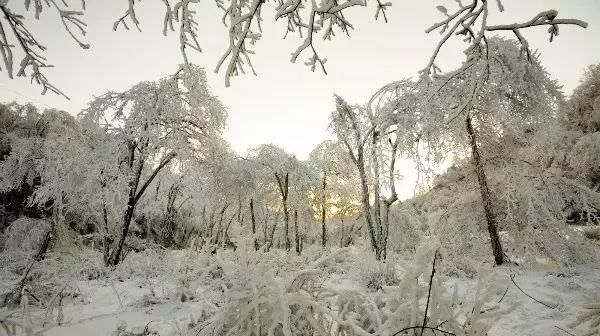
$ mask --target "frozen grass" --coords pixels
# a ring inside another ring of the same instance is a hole
[[[408,261],[402,256],[393,256],[385,263],[376,262],[367,248],[355,246],[343,249],[307,248],[302,257],[274,249],[267,253],[257,252],[241,244],[237,251],[219,250],[216,254],[195,250],[172,251],[157,250],[130,254],[124,263],[114,270],[103,268],[100,254],[85,249],[78,255],[52,253],[44,262],[36,264],[27,288],[40,302],[29,296],[18,310],[0,310],[0,319],[19,335],[26,335],[27,328],[48,336],[101,335],[135,336],[142,335],[256,335],[271,332],[275,335],[303,335],[310,331],[321,330],[321,335],[366,335],[375,331],[381,335],[390,335],[403,328],[422,325],[427,298],[431,298],[428,308],[428,325],[435,326],[443,322],[444,330],[460,335],[477,330],[491,336],[557,334],[560,327],[574,333],[590,326],[586,321],[572,330],[568,325],[594,308],[588,294],[600,291],[598,283],[600,272],[598,265],[585,265],[569,268],[528,271],[516,267],[493,269],[481,266],[474,279],[454,274],[449,262],[440,255],[435,276],[429,288],[434,245],[419,249],[414,260]],[[7,276],[10,272],[3,270],[2,288],[8,288],[19,275]],[[516,274],[514,280],[525,293],[555,308],[549,308],[528,297],[510,282],[510,274]]]

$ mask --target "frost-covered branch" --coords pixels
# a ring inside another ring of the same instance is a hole
[[[0,13],[4,17],[0,17],[0,53],[9,78],[13,79],[13,67],[14,63],[12,47],[18,46],[24,54],[17,72],[17,77],[26,77],[29,71],[31,80],[42,87],[42,93],[51,92],[68,98],[61,90],[51,83],[43,72],[44,68],[53,67],[47,64],[47,60],[43,54],[47,48],[37,40],[27,25],[23,16],[14,12],[8,8],[8,1],[0,1]],[[64,6],[57,4],[55,0],[45,0],[45,6],[55,8],[64,27],[71,38],[83,49],[89,49],[89,44],[83,42],[82,38],[86,33],[86,23],[80,18],[84,12],[64,9],[69,5],[63,0]],[[35,18],[39,19],[45,7],[42,0],[33,0]],[[30,10],[31,0],[25,0],[25,9]],[[13,35],[14,41],[9,40],[9,33]],[[82,8],[85,9],[85,1],[82,1]]]
[[[436,74],[441,70],[434,64],[440,51],[446,42],[453,36],[465,36],[464,41],[468,43],[467,52],[474,57],[474,51],[479,52],[479,57],[488,55],[487,46],[487,32],[501,31],[508,31],[513,33],[518,39],[521,45],[522,50],[530,59],[531,55],[528,42],[521,33],[520,30],[544,25],[551,26],[548,30],[551,43],[558,34],[560,25],[573,25],[585,28],[587,27],[587,23],[581,20],[575,19],[558,19],[558,10],[549,10],[541,12],[536,15],[530,20],[522,23],[518,23],[497,25],[488,25],[489,5],[489,1],[484,1],[472,0],[468,5],[464,5],[459,1],[459,7],[453,12],[449,12],[447,8],[443,6],[437,6],[437,9],[447,18],[434,24],[424,31],[430,33],[437,30],[443,35],[436,47],[428,63],[421,73],[425,75]],[[501,1],[497,1],[499,11],[502,12],[504,8]]]
[[[229,47],[219,61],[215,69],[216,74],[224,63],[229,57],[229,62],[225,72],[225,86],[230,86],[230,78],[235,75],[245,74],[244,65],[246,62],[256,76],[256,73],[252,64],[250,57],[254,52],[248,49],[248,44],[252,45],[261,38],[261,34],[253,32],[251,28],[253,21],[257,22],[260,32],[260,22],[262,19],[260,15],[260,9],[264,0],[254,0],[249,3],[245,1],[232,1],[230,7],[226,9],[222,7],[226,12],[223,18],[224,24],[229,17]]]
[[[140,31],[141,31],[140,25],[139,27],[140,22],[137,17],[135,9],[135,0],[128,0],[128,8],[123,15],[116,20],[113,25],[113,31],[116,31],[118,29],[119,25],[122,25],[126,30],[130,29],[126,21],[128,19],[135,25],[139,32]]]
[[[329,0],[320,2],[300,0],[272,0],[275,5],[275,21],[283,18],[288,20],[284,38],[291,32],[297,32],[303,40],[301,44],[292,54],[291,61],[295,62],[303,51],[310,49],[312,56],[304,63],[314,71],[318,65],[326,75],[327,73],[325,66],[327,59],[319,55],[313,43],[314,36],[322,32],[323,40],[330,40],[334,36],[336,27],[348,35],[353,26],[343,15],[343,11],[351,7],[366,6],[366,0],[349,0],[345,1]],[[215,73],[225,67],[225,85],[230,86],[232,77],[247,73],[247,66],[251,72],[256,75],[251,58],[255,54],[251,48],[262,36],[262,21],[261,12],[263,5],[270,2],[263,0],[215,0],[216,6],[223,11],[222,21],[228,28],[229,45],[215,66]],[[175,31],[174,22],[180,22],[179,35],[181,52],[185,62],[189,62],[188,56],[185,49],[189,47],[201,53],[198,37],[198,23],[195,18],[196,12],[188,7],[192,4],[199,3],[199,0],[179,0],[172,6],[169,0],[162,0],[165,6],[165,15],[163,21],[163,34],[166,35],[169,31]],[[123,16],[116,21],[112,28],[116,30],[120,24],[129,29],[126,21],[130,21],[140,29],[135,9],[136,4],[135,0],[127,0],[128,7]],[[386,11],[393,3],[376,0],[377,6],[375,17],[383,16],[385,23],[388,19]]]

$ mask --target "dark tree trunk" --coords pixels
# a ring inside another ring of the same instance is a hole
[[[258,250],[258,243],[256,235],[256,222],[254,208],[254,203],[252,198],[250,201],[251,225],[252,223],[252,233],[253,237],[254,245],[255,250]]]
[[[224,231],[222,225],[224,217],[225,212],[228,207],[227,203],[222,209],[219,216],[217,231],[214,237],[214,245],[219,244],[219,242],[223,243],[223,241],[219,238],[224,238]]]
[[[482,199],[482,203],[484,210],[494,258],[496,265],[501,265],[504,261],[503,251],[497,228],[497,222],[493,210],[491,195],[488,186],[482,160],[478,148],[476,136],[472,124],[471,114],[467,112],[466,127],[469,137],[471,150],[480,189]]]
[[[385,259],[383,257],[384,246],[387,242],[384,242],[384,232],[381,214],[380,184],[379,165],[379,159],[377,151],[377,144],[379,140],[379,134],[377,131],[373,131],[371,153],[371,159],[374,176],[373,190],[374,196],[374,202],[373,206],[375,227],[375,237],[377,246],[376,253],[376,259],[379,260]]]
[[[48,250],[51,242],[54,235],[56,224],[53,219],[50,229],[45,235],[44,238],[39,247],[38,251],[34,257],[35,261],[41,261],[45,259]]]
[[[369,235],[372,249],[375,251],[376,255],[378,254],[378,245],[375,236],[375,231],[373,225],[371,213],[370,209],[369,194],[368,186],[367,181],[368,181],[365,169],[363,160],[359,159],[359,163],[357,166],[359,171],[359,175],[361,182],[361,189],[362,195],[361,200],[363,216],[365,218],[369,232]],[[359,153],[359,158],[363,157]]]
[[[296,210],[294,210],[294,220],[295,240],[295,246],[297,255],[300,255],[301,253],[300,239],[299,235],[298,224],[298,211]]]
[[[277,226],[279,215],[278,213],[275,217],[275,220],[271,229],[270,236],[269,240],[267,244],[266,251],[268,252],[273,245],[274,241],[274,235]]]
[[[110,245],[112,242],[112,240],[109,234],[108,218],[108,214],[105,201],[104,203],[103,201],[103,214],[104,230],[103,251],[103,259],[105,266],[109,266],[110,249]]]
[[[344,246],[344,223],[343,216],[340,216],[340,248],[343,248]]]
[[[178,188],[177,184],[173,184],[169,190],[166,207],[166,212],[165,217],[163,221],[162,227],[163,227],[161,238],[161,242],[164,247],[169,247],[175,243],[175,218],[176,214],[175,203],[178,193]]]
[[[109,260],[109,264],[113,266],[117,266],[120,261],[121,256],[124,243],[128,233],[130,225],[133,215],[135,204],[135,198],[130,191],[130,194],[128,199],[127,208],[123,218],[122,231],[117,245],[113,251]]]
[[[326,185],[327,173],[323,171],[322,191],[321,189],[322,195],[322,209],[321,213],[322,235],[321,243],[322,247],[326,246],[327,239],[326,224],[326,197],[325,193],[326,189]]]
[[[109,265],[116,266],[120,261],[125,240],[127,236],[133,216],[136,204],[162,168],[163,168],[175,157],[175,153],[171,153],[165,157],[159,165],[152,173],[138,192],[137,190],[144,165],[144,161],[140,161],[135,172],[134,178],[130,183],[129,195],[126,210],[123,217],[122,232],[117,244],[109,260]],[[130,167],[133,167],[135,149],[135,145],[130,144]]]
[[[282,204],[284,215],[284,235],[285,247],[286,251],[290,251],[291,247],[291,242],[289,236],[289,213],[287,199],[288,201],[289,189],[289,173],[285,173],[285,177],[283,180],[278,173],[274,173],[277,180],[281,195],[282,200]]]

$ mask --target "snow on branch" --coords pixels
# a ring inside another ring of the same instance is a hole
[[[348,35],[353,26],[344,16],[343,11],[351,7],[360,6],[366,6],[366,0],[349,0],[345,1],[331,0],[323,1],[319,4],[314,0],[274,0],[276,13],[275,20],[287,19],[285,39],[290,32],[297,32],[302,39],[302,43],[292,54],[291,61],[295,62],[305,50],[309,50],[312,54],[305,63],[314,72],[318,65],[326,75],[327,71],[325,65],[327,59],[319,55],[313,43],[314,36],[321,31],[323,40],[330,40],[335,34],[335,28],[339,29]],[[229,45],[217,63],[214,72],[218,73],[223,67],[225,74],[225,86],[229,87],[231,83],[231,77],[244,74],[248,71],[257,74],[252,63],[251,57],[256,53],[251,48],[262,36],[262,24],[261,8],[269,1],[263,0],[215,0],[215,4],[223,11],[222,21],[228,28]],[[199,3],[199,0],[179,0],[172,6],[170,0],[162,0],[165,6],[165,15],[163,21],[163,34],[167,35],[169,31],[175,31],[174,23],[179,22],[180,49],[185,62],[189,62],[186,48],[190,48],[202,52],[198,39],[198,23],[195,18],[196,11],[190,9],[190,5]],[[123,16],[113,23],[113,31],[121,25],[129,31],[128,20],[140,30],[135,8],[136,4],[135,0],[128,0],[128,7]],[[376,20],[382,15],[386,23],[388,21],[386,11],[393,3],[377,0]]]
[[[573,25],[586,28],[588,23],[577,19],[558,19],[558,10],[549,10],[538,13],[531,20],[521,23],[497,25],[488,25],[489,1],[482,1],[472,0],[467,6],[458,1],[459,7],[453,12],[449,12],[445,6],[437,6],[437,9],[447,18],[432,25],[424,32],[429,33],[438,30],[442,35],[426,67],[420,72],[425,75],[436,74],[441,71],[435,64],[438,55],[444,44],[453,36],[465,35],[464,39],[469,45],[466,51],[472,57],[487,57],[487,32],[500,31],[508,31],[513,33],[520,42],[522,51],[531,60],[531,52],[527,41],[519,30],[540,26],[549,26],[550,42],[559,34],[559,25]],[[504,10],[502,3],[498,0],[497,4],[500,12]],[[468,62],[464,63],[462,71]]]
[[[251,47],[262,37],[261,10],[264,4],[274,4],[276,13],[275,20],[288,19],[285,36],[290,32],[298,32],[302,42],[292,54],[291,61],[295,62],[302,53],[307,50],[312,54],[305,63],[314,72],[318,65],[324,73],[328,74],[325,66],[327,59],[319,55],[313,43],[314,36],[318,34],[325,40],[331,40],[337,28],[348,35],[353,26],[344,16],[343,11],[352,7],[368,5],[366,0],[327,0],[323,1],[309,0],[215,0],[216,6],[223,12],[222,21],[228,29],[229,45],[215,66],[215,73],[225,67],[225,85],[230,86],[231,77],[244,74],[249,70],[256,75],[251,59],[254,52]],[[0,53],[10,78],[12,78],[13,57],[12,48],[17,44],[25,54],[20,66],[17,76],[25,76],[26,69],[30,69],[32,81],[42,86],[44,94],[48,91],[68,97],[48,80],[42,72],[43,68],[50,67],[42,54],[46,49],[42,43],[38,42],[28,28],[23,16],[15,13],[9,9],[7,0],[0,0],[0,9],[4,17],[0,19]],[[169,31],[179,31],[180,51],[185,62],[189,64],[188,48],[202,53],[199,40],[199,25],[193,5],[198,5],[201,0],[161,0],[164,5],[163,35],[167,35]],[[64,0],[61,5],[55,0],[24,0],[26,9],[33,7],[37,20],[45,8],[55,8],[63,25],[72,39],[83,49],[88,49],[90,45],[82,41],[82,37],[86,35],[86,24],[81,18],[86,7],[85,0],[81,0],[81,11],[67,10],[68,3]],[[132,25],[141,32],[141,23],[136,10],[141,0],[127,0],[127,6],[123,13],[112,25],[113,32],[122,27],[128,31]],[[376,0],[375,20],[382,16],[384,21],[388,21],[386,11],[393,3]],[[6,30],[11,30],[17,43],[10,42]]]
[[[28,71],[32,82],[42,87],[42,93],[51,92],[68,98],[61,90],[51,83],[43,72],[45,68],[51,67],[43,53],[48,49],[36,39],[26,24],[24,16],[11,11],[8,7],[8,1],[0,0],[0,46],[0,53],[9,78],[13,79],[13,67],[14,63],[13,48],[17,45],[24,54],[17,72],[17,77],[26,77]],[[47,7],[56,9],[64,28],[71,38],[83,49],[88,49],[90,45],[82,41],[82,37],[86,35],[86,29],[87,25],[81,18],[83,11],[66,10],[68,3],[62,0],[62,7],[54,0],[33,0],[35,18],[39,19],[45,8],[44,3]],[[25,0],[25,9],[30,10],[32,0]],[[82,0],[82,9],[85,10],[85,0]]]

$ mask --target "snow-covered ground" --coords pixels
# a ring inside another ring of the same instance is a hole
[[[201,281],[191,286],[195,272],[191,270],[186,291],[181,290],[181,274],[160,274],[161,270],[155,269],[153,277],[136,272],[115,271],[97,279],[72,281],[62,288],[64,296],[60,304],[53,303],[54,309],[38,307],[30,298],[30,311],[19,315],[21,320],[30,323],[35,331],[40,330],[47,336],[104,335],[143,335],[144,328],[161,336],[174,335],[193,335],[189,326],[204,320],[209,313],[220,306],[224,289],[217,288]],[[487,282],[498,285],[498,289],[488,302],[500,302],[495,309],[509,311],[497,318],[489,332],[489,336],[536,335],[560,335],[577,334],[577,330],[570,329],[569,325],[582,310],[581,306],[594,298],[594,293],[600,294],[600,264],[588,264],[565,268],[548,267],[529,270],[513,266],[500,268],[488,273],[492,278]],[[359,272],[352,260],[362,252],[352,248],[347,259],[327,265],[323,286],[339,289],[353,289],[374,294],[364,287],[353,273]],[[447,289],[458,287],[459,299],[457,303],[467,310],[470,300],[475,294],[477,280],[459,277],[451,277],[444,283]],[[0,284],[3,289],[15,282],[4,279]],[[189,254],[181,253],[178,258],[189,260]],[[302,262],[301,257],[290,257],[293,262]],[[284,278],[286,270],[276,270]],[[519,289],[511,282],[511,274]],[[542,302],[537,302],[521,291]],[[0,329],[0,335],[4,335],[5,330]],[[121,333],[116,332],[120,327]]]

